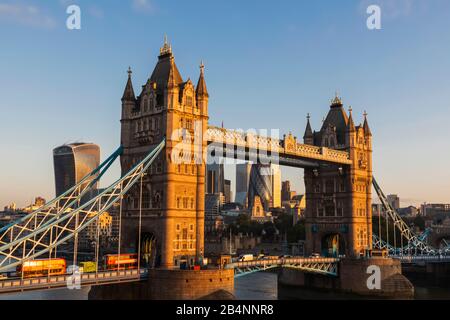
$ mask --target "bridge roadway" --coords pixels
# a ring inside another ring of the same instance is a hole
[[[224,268],[231,269],[235,269],[235,276],[236,278],[257,272],[281,267],[301,270],[307,272],[311,272],[331,276],[338,276],[338,268],[339,258],[327,258],[321,257],[313,258],[295,257],[291,258],[267,259],[237,262],[227,264]],[[8,278],[0,279],[0,294],[23,292],[28,291],[67,288],[68,282],[73,284],[74,275],[69,274],[43,277],[29,278]],[[148,269],[133,269],[116,271],[118,270],[101,271],[90,273],[85,273],[80,275],[80,286],[93,286],[142,281],[148,279]],[[400,259],[402,263],[441,262],[450,262],[450,256],[390,256],[393,258]]]
[[[429,262],[442,262],[442,263],[446,262],[450,262],[450,255],[416,255],[398,255],[395,256],[391,255],[388,257],[401,260],[402,263],[408,263]]]
[[[322,257],[312,258],[297,257],[293,258],[267,259],[237,262],[228,264],[225,268],[231,268],[235,269],[235,277],[243,276],[252,273],[280,267],[290,268],[332,276],[337,276],[339,258],[320,258]]]
[[[0,280],[0,294],[40,290],[63,288],[68,288],[68,284],[74,284],[74,275],[67,274],[65,275],[57,275],[44,277],[28,278],[16,278]],[[133,269],[131,270],[125,270],[115,271],[111,270],[107,271],[99,271],[96,273],[88,273],[80,274],[80,286],[85,286],[113,284],[120,283],[141,281],[147,279],[148,273],[148,269]]]
[[[332,258],[284,258],[282,259],[257,260],[242,262],[237,262],[226,265],[225,268],[231,268],[235,269],[235,277],[243,276],[248,274],[282,266],[285,267],[299,269],[305,271],[312,272],[334,276],[337,276],[337,263],[340,259]],[[68,288],[68,284],[74,284],[74,275],[66,274],[43,277],[29,278],[5,278],[0,281],[0,294],[12,293],[30,291],[63,288]],[[148,269],[133,269],[131,270],[119,270],[99,271],[95,273],[85,273],[80,275],[80,286],[93,286],[131,282],[142,281],[148,279]]]

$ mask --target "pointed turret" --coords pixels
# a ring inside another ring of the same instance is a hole
[[[164,94],[164,89],[171,86],[175,87],[184,82],[174,60],[174,57],[172,53],[172,48],[169,44],[165,35],[163,45],[160,49],[160,54],[158,57],[158,61],[150,77],[150,81],[155,82],[158,94]]]
[[[196,93],[197,99],[200,97],[209,97],[208,90],[207,92],[206,82],[204,78],[204,66],[203,62],[201,62],[200,67],[200,74],[196,89]]]
[[[129,66],[128,73],[128,78],[126,86],[122,97],[122,101],[135,101],[135,96],[133,87],[131,77],[132,72],[130,67]]]
[[[338,92],[336,92],[335,95],[334,99],[331,100],[331,102],[330,107],[333,108],[341,108],[343,105],[342,100],[339,96]]]
[[[179,85],[178,84],[175,74],[174,68],[175,64],[173,59],[171,59],[170,62],[169,75],[168,73],[167,86],[169,88],[173,88]]]
[[[364,122],[363,127],[365,136],[372,136],[372,134],[368,124],[367,115],[368,115],[367,112],[364,112]]]
[[[353,119],[352,114],[352,107],[349,107],[349,117],[347,127],[347,131],[350,132],[355,132],[356,130]]]
[[[305,133],[303,137],[305,145],[306,144],[314,145],[314,137],[310,123],[310,115],[308,112],[307,117],[307,125],[305,131]]]

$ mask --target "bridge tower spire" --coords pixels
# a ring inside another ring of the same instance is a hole
[[[307,123],[304,135],[303,137],[305,145],[306,144],[313,145],[314,143],[314,138],[312,129],[310,123],[310,115],[308,112],[307,117]]]
[[[197,106],[200,110],[202,114],[208,114],[208,104],[209,96],[204,75],[204,69],[205,67],[202,60],[199,67],[200,69],[200,73],[198,81],[196,88],[196,96]]]
[[[130,143],[129,136],[124,132],[129,132],[131,129],[131,119],[132,111],[136,105],[136,99],[132,83],[131,75],[132,75],[131,67],[129,67],[127,73],[128,73],[128,77],[127,81],[121,101],[122,101],[121,129],[121,145],[126,145]]]

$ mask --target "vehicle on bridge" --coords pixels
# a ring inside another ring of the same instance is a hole
[[[310,256],[310,258],[320,258],[321,257],[319,253],[312,253]]]
[[[104,257],[104,266],[105,270],[115,270],[119,269],[120,270],[137,269],[138,267],[138,255],[136,254],[132,254],[126,253],[128,254],[109,254]]]
[[[255,258],[253,254],[244,254],[239,256],[237,261],[242,262],[248,261],[252,261],[256,259]]]
[[[82,262],[79,264],[80,268],[80,272],[85,273],[89,273],[98,271],[97,270],[97,266],[96,262],[92,261],[85,261],[87,262]]]
[[[51,275],[62,275],[66,273],[66,260],[61,258],[57,258],[53,259],[44,259],[30,260],[23,262],[23,264],[18,266],[16,270],[17,274],[25,278],[38,277],[46,276]]]

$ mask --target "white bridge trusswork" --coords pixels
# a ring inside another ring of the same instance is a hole
[[[286,258],[267,260],[259,260],[240,262],[231,263],[226,266],[227,269],[235,269],[235,277],[243,276],[248,274],[281,267],[301,270],[307,272],[332,276],[338,276],[338,266],[339,258],[300,258]]]
[[[300,159],[337,164],[349,165],[352,164],[348,152],[304,144],[297,142],[297,138],[291,135],[285,135],[283,139],[268,137],[240,131],[210,126],[207,131],[206,136],[208,143],[217,146],[223,145],[224,150],[232,148],[239,154],[239,152],[268,153],[272,157],[279,157],[281,162],[285,161],[289,162],[289,159]]]

